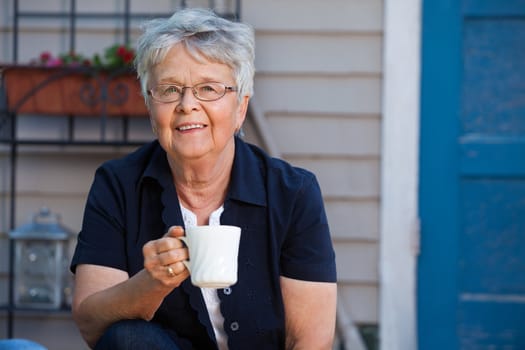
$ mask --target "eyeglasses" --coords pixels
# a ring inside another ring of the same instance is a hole
[[[228,92],[237,91],[237,88],[232,86],[226,86],[225,84],[216,82],[203,82],[205,83],[200,83],[193,86],[182,86],[174,84],[160,84],[152,89],[148,90],[148,93],[155,101],[163,103],[169,103],[176,102],[182,99],[185,89],[190,89],[195,97],[196,98],[201,101],[214,101],[220,99]]]

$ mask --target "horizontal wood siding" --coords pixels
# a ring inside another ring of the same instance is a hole
[[[302,155],[306,153],[311,155],[333,157],[350,157],[354,159],[377,159],[380,145],[380,120],[376,115],[362,116],[341,115],[303,114],[280,113],[267,115],[273,133],[280,149],[286,155]],[[300,127],[301,138],[290,138],[289,136],[297,132]]]
[[[306,75],[311,74],[329,74],[346,75],[350,74],[361,75],[377,75],[381,70],[381,51],[382,37],[376,33],[364,33],[332,32],[328,33],[316,32],[307,32],[303,33],[297,32],[285,33],[278,31],[264,31],[258,30],[256,42],[257,47],[256,64],[259,72],[270,72],[275,74],[280,72],[284,74],[301,73]],[[323,56],[319,53],[328,53]]]
[[[354,321],[361,324],[378,322],[378,281],[381,120],[382,48],[383,33],[381,0],[364,1],[354,0],[307,1],[303,0],[285,1],[263,1],[243,1],[243,18],[255,26],[257,47],[255,97],[267,120],[272,137],[281,155],[294,164],[311,170],[317,175],[323,192],[337,256],[339,295]]]
[[[369,198],[353,196],[348,196],[344,198],[338,198],[332,197],[326,199],[326,208],[328,219],[331,224],[331,231],[333,239],[337,242],[345,242],[349,241],[354,242],[371,242],[376,243],[379,235],[379,219],[378,215],[379,211],[377,198],[373,196]]]
[[[255,0],[244,0],[243,4],[243,11],[242,18],[259,30],[264,30],[290,32],[354,32],[358,33],[367,32],[380,32],[383,26],[382,19],[382,0],[326,0],[322,1],[316,0],[267,0],[263,1]]]
[[[267,113],[272,113],[286,111],[309,113],[338,114],[344,113],[361,114],[379,114],[381,106],[380,94],[381,82],[380,77],[367,77],[346,75],[296,74],[291,75],[259,73],[256,78],[255,91],[257,100],[264,108],[268,108]]]

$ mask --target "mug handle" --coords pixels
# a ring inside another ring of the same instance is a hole
[[[189,260],[185,260],[181,262],[186,266],[191,275],[191,271],[190,264]],[[178,237],[178,239],[182,240],[187,247],[189,247],[186,236],[180,236],[182,237]]]

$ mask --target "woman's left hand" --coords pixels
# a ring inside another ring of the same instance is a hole
[[[173,288],[177,287],[189,276],[189,272],[183,262],[188,259],[188,251],[184,244],[178,237],[184,236],[184,229],[180,226],[172,226],[162,238],[148,242],[143,246],[144,267],[151,277],[163,285]]]

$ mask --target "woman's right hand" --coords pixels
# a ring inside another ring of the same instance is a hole
[[[150,241],[145,244],[143,248],[144,264],[145,269],[153,279],[165,286],[172,288],[178,287],[189,275],[189,271],[184,264],[183,261],[188,259],[188,250],[182,241],[176,237],[184,236],[184,229],[180,226],[172,226],[162,238]]]
[[[188,253],[182,241],[177,238],[185,234],[182,227],[174,226],[160,239],[151,241],[145,244],[143,248],[144,260],[144,269],[130,278],[127,272],[119,269],[103,266],[83,264],[77,266],[75,280],[74,296],[72,307],[73,316],[85,341],[93,347],[110,324],[123,319],[138,319],[151,320],[165,297],[188,277],[189,273],[182,261],[188,259]],[[169,272],[171,267],[172,277]]]

